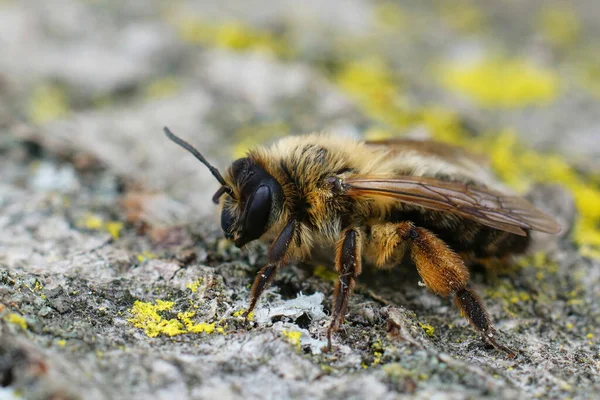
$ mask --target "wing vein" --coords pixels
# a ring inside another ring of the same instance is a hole
[[[446,211],[497,229],[520,235],[526,235],[525,229],[553,233],[560,231],[560,227],[554,218],[543,213],[526,200],[522,198],[503,194],[483,186],[454,182],[443,181],[428,177],[400,176],[396,178],[385,178],[355,175],[344,180],[345,193],[351,197],[376,199],[382,197],[395,199],[402,203],[440,211]]]

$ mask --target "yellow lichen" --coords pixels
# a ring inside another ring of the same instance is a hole
[[[514,304],[531,300],[531,299],[530,295],[526,292],[520,291],[516,293],[516,294],[509,297],[509,302],[513,304]]]
[[[291,55],[292,47],[287,43],[286,38],[282,35],[277,35],[271,32],[255,28],[240,21],[228,21],[217,23],[210,23],[201,19],[190,17],[175,22],[180,36],[183,40],[191,43],[208,45],[220,48],[238,51],[257,51],[272,54],[284,59]]]
[[[61,86],[54,84],[42,84],[34,89],[29,102],[29,116],[32,122],[40,124],[61,118],[67,115],[69,111],[69,102],[66,94]]]
[[[337,273],[331,269],[321,264],[316,267],[314,271],[314,275],[325,281],[329,281],[333,282],[337,281],[338,277]]]
[[[429,337],[434,337],[435,328],[433,326],[419,322],[418,324],[425,332]]]
[[[381,364],[381,362],[383,355],[384,351],[382,342],[378,339],[371,345],[371,349],[373,352],[373,361],[370,366],[375,366]]]
[[[558,92],[558,77],[556,73],[550,70],[539,67],[525,60],[497,58],[486,58],[469,63],[459,62],[449,62],[443,65],[439,71],[441,81],[446,87],[469,97],[481,105],[487,107],[496,107],[511,108],[542,104],[546,104],[554,100]]]
[[[144,90],[144,94],[146,98],[155,99],[166,97],[176,93],[181,87],[181,83],[177,79],[173,77],[164,77],[162,78],[150,83]]]
[[[392,72],[387,66],[383,60],[375,58],[353,62],[346,64],[339,73],[336,78],[337,83],[347,92],[355,98],[365,109],[373,117],[384,120],[392,120],[398,118],[403,119],[404,115],[398,112],[398,102],[402,100],[399,94],[399,87],[393,76]],[[405,120],[401,123],[405,126]]]
[[[243,317],[246,311],[247,310],[243,308],[237,311],[232,314],[233,317]],[[250,312],[248,316],[246,318],[249,320],[253,320],[254,318],[254,312]]]
[[[563,390],[568,391],[572,391],[573,388],[572,387],[569,383],[563,381],[563,382],[560,383],[560,388]]]
[[[214,323],[210,323],[202,322],[201,323],[197,323],[187,327],[187,331],[190,333],[205,333],[210,334],[214,332],[216,328]]]
[[[195,312],[184,312],[182,313],[178,313],[177,317],[185,326],[186,332],[191,333],[207,333],[209,334],[215,331],[215,323],[208,323],[204,322],[198,323],[193,322],[191,318],[195,316]]]
[[[27,323],[25,319],[25,318],[18,314],[14,313],[9,313],[5,318],[6,321],[13,324],[18,326],[23,330],[27,330]]]
[[[387,1],[375,6],[374,12],[375,22],[382,27],[391,30],[395,30],[406,27],[410,20],[406,13],[396,2]]]
[[[195,316],[195,312],[190,311],[177,313],[177,319],[164,319],[158,312],[171,310],[174,306],[174,302],[157,300],[155,304],[146,302],[136,301],[133,308],[130,311],[134,318],[127,319],[137,328],[144,329],[145,333],[150,337],[155,337],[162,334],[169,336],[179,335],[189,333],[213,333],[216,329],[214,323],[208,323],[204,322],[196,323],[191,318]]]
[[[286,338],[288,342],[295,346],[295,347],[299,349],[301,344],[300,340],[302,335],[302,332],[298,331],[286,330],[282,330],[281,332],[282,336]]]
[[[99,217],[95,215],[90,214],[86,216],[85,216],[82,221],[82,225],[86,228],[92,230],[97,230],[101,229],[104,225],[104,221]]]
[[[186,283],[186,288],[190,290],[192,293],[196,293],[198,289],[202,283],[202,278],[200,278],[196,280],[187,284]]]
[[[109,221],[104,224],[104,229],[110,234],[113,239],[118,239],[124,226],[122,222],[116,221]]]
[[[577,170],[560,157],[556,155],[538,153],[528,149],[519,141],[514,131],[507,130],[494,137],[478,143],[473,143],[473,147],[488,148],[493,168],[500,175],[501,179],[517,189],[522,190],[532,182],[538,182],[557,183],[561,184],[573,193],[579,214],[574,229],[574,239],[582,247],[582,254],[593,256],[597,254],[593,251],[600,249],[600,188],[579,174]]]
[[[67,343],[67,341],[63,339],[57,341],[57,345],[61,347],[65,347]]]
[[[110,234],[114,239],[118,239],[124,226],[123,222],[117,221],[105,221],[100,217],[96,215],[92,214],[88,214],[81,219],[78,223],[78,225],[86,229],[93,230],[101,230],[106,232]]]
[[[283,123],[279,122],[272,122],[256,125],[248,125],[241,128],[235,133],[236,143],[233,154],[234,158],[239,158],[244,157],[249,149],[260,144],[263,144],[277,138],[285,136],[289,130],[289,127]]]
[[[542,9],[537,18],[537,27],[547,41],[554,46],[562,48],[571,45],[576,42],[580,34],[581,28],[579,19],[572,9],[564,6],[555,6]]]
[[[387,129],[385,129],[378,127],[374,127],[367,130],[363,133],[363,136],[365,140],[382,140],[391,138],[393,136],[393,132]]]
[[[597,48],[585,49],[584,60],[577,65],[578,69],[576,78],[580,87],[593,95],[597,98],[600,98],[600,65],[597,61],[600,57],[600,50]]]
[[[501,301],[505,312],[512,316],[517,316],[517,314],[526,304],[532,300],[531,296],[528,292],[515,290],[515,289],[508,281],[501,281],[493,287],[486,289],[486,294],[493,299]],[[539,294],[538,297],[543,295]]]
[[[182,333],[184,332],[182,323],[176,320],[164,320],[163,317],[158,314],[159,311],[164,311],[172,309],[174,302],[170,302],[159,300],[157,300],[155,304],[147,302],[137,301],[135,302],[133,307],[130,311],[134,318],[128,319],[136,328],[144,329],[145,333],[150,337],[155,337],[162,333],[171,336]]]
[[[405,131],[410,128],[423,127],[434,137],[439,140],[452,141],[464,140],[465,136],[458,116],[452,111],[437,106],[427,106],[420,108],[412,108],[401,91],[401,86],[398,79],[381,59],[374,58],[367,60],[352,62],[344,66],[335,78],[337,82],[362,108],[368,116],[386,125],[392,129],[380,128],[375,128],[368,133],[368,139],[382,139],[393,136],[392,131]]]
[[[382,369],[387,375],[393,378],[411,377],[415,375],[414,371],[409,370],[405,368],[399,363],[390,363],[383,366]]]
[[[139,262],[144,262],[144,261],[157,258],[157,255],[153,253],[147,251],[143,251],[142,253],[137,255],[136,257]]]
[[[432,137],[440,141],[464,145],[468,145],[470,141],[465,134],[459,116],[452,111],[441,107],[433,106],[428,106],[414,113],[413,124],[425,127]]]
[[[483,14],[479,8],[467,0],[460,0],[462,1],[446,2],[440,2],[441,8],[440,12],[442,21],[446,23],[450,27],[460,33],[471,33],[479,31],[486,25],[486,22]]]

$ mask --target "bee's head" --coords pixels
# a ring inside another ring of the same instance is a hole
[[[259,238],[265,233],[278,218],[283,202],[283,192],[279,183],[261,166],[256,163],[250,158],[242,158],[235,161],[228,170],[228,180],[232,182],[236,189],[235,194],[227,191],[224,186],[216,192],[213,200],[217,200],[223,193],[227,193],[223,206],[221,216],[221,225],[226,237],[233,240],[237,247],[241,247],[247,243]]]
[[[282,209],[284,196],[282,188],[275,178],[268,173],[265,169],[250,158],[242,158],[235,161],[228,170],[227,181],[223,178],[217,169],[209,164],[199,152],[186,142],[174,135],[167,127],[163,129],[169,138],[189,151],[197,158],[206,165],[222,186],[213,197],[213,202],[218,203],[221,196],[225,194],[221,216],[221,225],[226,237],[234,241],[236,247],[241,247],[250,242],[261,237],[277,219]]]

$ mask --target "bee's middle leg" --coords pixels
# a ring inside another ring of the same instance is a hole
[[[351,228],[344,231],[342,237],[336,245],[335,266],[339,276],[335,286],[332,313],[332,321],[327,333],[328,344],[327,349],[331,349],[331,337],[339,328],[343,322],[347,308],[349,297],[355,284],[355,279],[361,272],[362,260],[361,262],[362,234],[358,228]]]
[[[511,357],[516,356],[510,349],[498,343],[495,339],[496,332],[491,322],[483,303],[472,289],[468,288],[469,272],[461,257],[447,246],[448,245],[427,229],[416,227],[410,222],[406,221],[394,224],[390,223],[372,227],[372,248],[367,250],[368,254],[379,254],[375,257],[375,263],[380,266],[384,265],[394,254],[396,246],[404,251],[407,243],[410,247],[411,257],[417,269],[427,288],[436,294],[445,297],[454,296],[454,300],[460,311],[478,331],[482,333],[484,340],[500,350],[504,351]]]

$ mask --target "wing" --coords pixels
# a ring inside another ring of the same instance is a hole
[[[342,185],[347,195],[357,198],[388,198],[395,199],[402,203],[414,205],[433,210],[450,212],[490,227],[523,236],[527,235],[524,229],[552,233],[558,233],[561,227],[553,218],[543,213],[526,200],[520,197],[507,195],[484,187],[465,184],[457,182],[449,182],[427,177],[404,176],[395,178],[383,178],[364,176],[353,176],[344,180]]]
[[[379,140],[370,140],[363,142],[367,145],[372,146],[385,146],[393,152],[404,151],[416,151],[422,154],[435,156],[446,160],[450,162],[455,163],[465,160],[475,163],[481,166],[486,166],[490,163],[486,156],[470,152],[463,148],[440,142],[431,140],[422,140],[403,138],[391,138]]]

